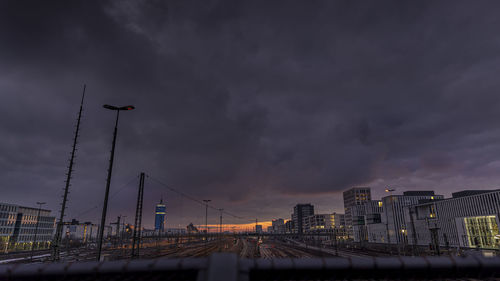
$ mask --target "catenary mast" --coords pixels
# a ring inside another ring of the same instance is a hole
[[[67,197],[69,192],[70,183],[72,175],[77,142],[79,134],[80,125],[81,117],[83,109],[83,105],[86,87],[84,84],[80,107],[77,120],[76,128],[74,136],[73,141],[71,156],[69,162],[68,171],[66,177],[63,199],[61,205],[60,216],[57,225],[56,231],[52,245],[52,260],[59,260],[61,237],[62,239],[62,233],[64,222],[63,223],[67,201]]]

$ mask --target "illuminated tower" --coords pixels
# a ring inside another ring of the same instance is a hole
[[[166,213],[166,206],[167,205],[163,204],[163,200],[161,199],[159,204],[156,205],[155,216],[155,231],[163,232],[165,229],[165,223],[166,217],[165,219]]]

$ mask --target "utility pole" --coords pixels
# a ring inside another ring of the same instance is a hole
[[[208,203],[212,201],[210,200],[206,199],[202,201],[205,202],[206,211],[205,222],[206,233],[208,234]]]
[[[220,213],[220,217],[219,230],[219,243],[220,251],[222,251],[222,214],[224,209],[220,208],[221,209],[218,209]]]
[[[61,206],[60,215],[56,228],[56,232],[52,244],[52,260],[59,260],[60,254],[60,245],[62,237],[63,223],[67,201],[67,197],[69,192],[70,182],[73,170],[74,160],[76,152],[77,138],[78,140],[81,117],[83,108],[83,104],[86,87],[84,83],[81,102],[77,120],[76,128],[73,140],[72,150],[67,173],[66,178],[63,199]]]
[[[222,216],[224,209],[220,208],[222,209],[219,209],[220,213],[220,231],[219,231],[221,234],[222,236]]]
[[[337,233],[337,229],[335,226],[334,231],[334,235],[335,251],[335,256],[338,256],[338,244],[337,235],[338,231]]]
[[[37,219],[34,236],[34,240],[31,246],[31,256],[30,260],[32,263],[33,259],[34,246],[35,244],[37,239],[37,235],[40,218],[40,214],[42,205],[47,204],[44,202],[37,202],[36,204],[40,205],[39,206],[37,215]]]
[[[203,202],[205,202],[206,211],[205,222],[206,233],[205,234],[205,249],[207,249],[208,231],[208,203],[212,201],[208,199],[204,199]]]
[[[121,234],[120,232],[119,242],[120,248],[123,248],[123,241],[124,235],[126,228],[125,218],[128,216],[124,215],[121,215]]]
[[[137,256],[139,256],[139,251],[141,240],[141,229],[142,217],[143,201],[144,185],[144,181],[145,175],[142,171],[140,174],[139,187],[138,193],[135,220],[133,234],[132,257],[133,258]]]
[[[110,110],[114,110],[117,112],[114,130],[112,143],[112,147],[110,157],[107,178],[106,187],[104,197],[103,209],[102,212],[100,229],[98,241],[97,261],[100,261],[101,257],[102,245],[104,237],[104,232],[108,201],[112,172],[114,157],[116,140],[119,116],[120,111],[126,110],[126,111],[134,109],[134,106],[129,105],[129,106],[118,107],[105,104],[103,107]]]

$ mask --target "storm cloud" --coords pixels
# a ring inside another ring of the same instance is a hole
[[[37,201],[48,201],[48,207],[57,212],[64,182],[68,155],[83,83],[87,84],[84,113],[67,218],[96,221],[103,195],[112,134],[114,115],[102,108],[102,104],[135,105],[137,110],[121,114],[111,194],[110,218],[119,214],[134,215],[137,174],[142,171],[154,178],[195,197],[212,199],[214,204],[248,219],[268,220],[275,217],[288,217],[293,205],[299,202],[311,202],[324,212],[342,211],[340,192],[355,185],[371,186],[378,198],[385,186],[392,186],[399,191],[411,189],[433,189],[444,195],[462,189],[498,188],[499,183],[500,157],[500,102],[498,73],[500,69],[500,4],[495,1],[271,1],[183,1],[1,1],[0,6],[0,171],[3,202],[32,205]],[[202,222],[203,208],[185,200],[153,181],[147,181],[145,219],[151,225],[152,209],[162,195],[166,199],[172,225]]]

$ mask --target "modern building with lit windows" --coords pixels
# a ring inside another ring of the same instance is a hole
[[[166,214],[166,206],[167,205],[163,204],[163,200],[161,199],[159,204],[156,205],[155,214],[155,231],[162,232],[164,232],[165,228]]]
[[[344,209],[345,213],[345,218],[346,228],[348,236],[353,237],[353,220],[352,207],[363,204],[366,202],[371,200],[371,191],[369,187],[355,187],[343,192]]]
[[[363,201],[361,205],[357,205],[350,207],[351,211],[352,221],[352,237],[354,240],[354,242],[368,242],[368,225],[381,223],[381,215],[383,212],[383,204],[381,200],[370,200],[364,202]]]
[[[391,195],[382,198],[382,203],[384,207],[384,214],[387,230],[387,238],[386,243],[407,245],[409,234],[408,229],[410,226],[410,220],[405,219],[405,208],[425,202],[432,202],[444,199],[443,195],[435,195],[434,191],[407,191],[400,195]]]
[[[315,215],[308,216],[303,219],[303,226],[304,232],[315,232],[329,229],[333,229],[335,226],[334,218],[334,214],[313,214]]]
[[[409,245],[416,245],[448,247],[458,247],[492,249],[499,249],[500,245],[500,231],[499,227],[500,223],[499,219],[500,209],[500,190],[467,190],[451,194],[452,198],[442,200],[425,202],[408,208],[405,213],[405,220],[412,226],[408,228]]]
[[[49,247],[55,230],[55,217],[50,216],[51,210],[40,209],[40,216],[38,216],[38,208],[25,207],[17,205],[4,203],[0,203],[0,249],[4,252],[11,250],[26,250],[31,249],[31,245],[35,242],[35,248],[45,248]],[[36,237],[36,241],[34,241],[35,232],[37,233]]]

